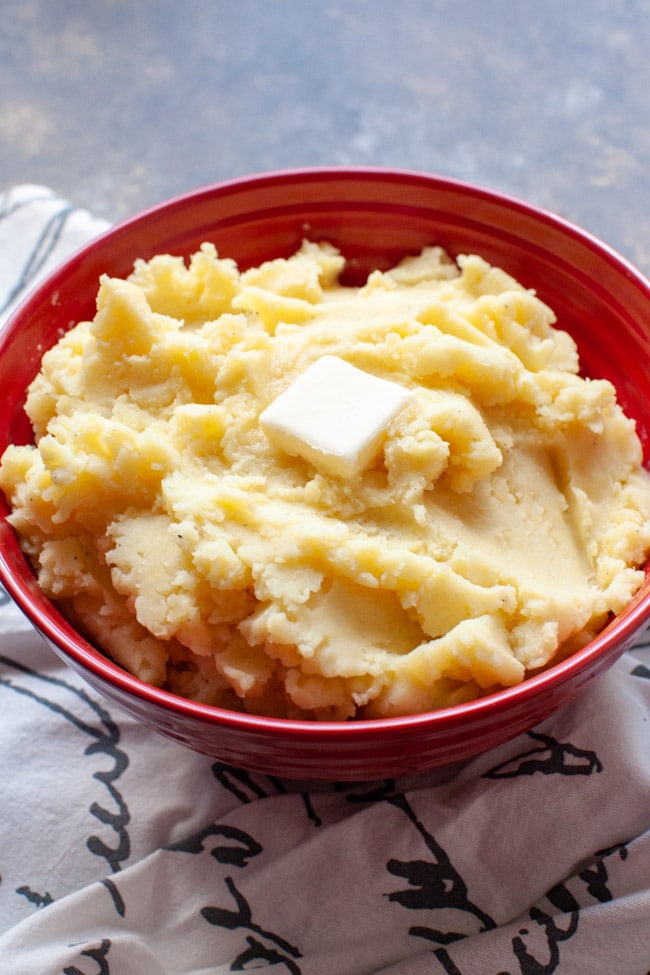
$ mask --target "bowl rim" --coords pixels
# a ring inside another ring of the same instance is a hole
[[[650,298],[650,278],[641,272],[626,256],[593,233],[546,207],[499,188],[452,176],[405,167],[325,165],[297,167],[263,170],[218,181],[184,191],[172,197],[158,201],[117,221],[77,248],[22,297],[0,327],[0,353],[7,333],[32,303],[37,304],[41,295],[45,293],[77,263],[81,255],[115,237],[121,236],[134,227],[155,219],[162,213],[184,208],[190,203],[199,203],[202,199],[238,191],[246,192],[258,186],[285,183],[289,178],[295,182],[306,182],[321,179],[341,181],[354,177],[368,181],[389,181],[395,184],[424,184],[442,189],[446,188],[511,209],[555,228],[611,261]]]
[[[312,739],[344,737],[376,738],[389,731],[439,727],[449,729],[472,718],[488,717],[536,698],[537,691],[555,689],[599,659],[605,659],[619,647],[621,655],[650,620],[650,590],[637,596],[579,651],[516,684],[464,703],[419,713],[378,718],[326,721],[282,718],[237,711],[199,702],[150,685],[123,669],[77,633],[33,580],[28,581],[16,576],[5,550],[8,544],[15,554],[19,551],[14,533],[3,513],[0,525],[0,580],[19,609],[58,653],[124,694],[196,721],[242,731],[284,736],[288,733]],[[297,167],[256,172],[207,184],[153,204],[113,224],[74,251],[43,278],[14,307],[0,329],[0,353],[28,312],[65,277],[89,249],[94,249],[163,214],[220,195],[291,180],[301,182],[319,179],[342,181],[352,178],[448,188],[516,211],[561,231],[613,264],[650,299],[650,281],[625,256],[587,230],[548,209],[504,191],[459,178],[416,169],[375,166],[334,166]],[[646,569],[646,582],[650,575],[650,564]]]

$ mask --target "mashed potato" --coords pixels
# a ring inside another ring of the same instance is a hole
[[[440,708],[517,682],[586,642],[639,589],[650,547],[650,487],[634,425],[621,411],[609,382],[579,378],[576,346],[536,295],[476,255],[451,260],[440,248],[431,247],[384,273],[374,272],[360,289],[339,285],[344,259],[333,247],[305,242],[297,254],[242,272],[207,243],[188,262],[166,254],[136,265],[128,280],[101,278],[95,319],[74,326],[45,357],[26,401],[36,445],[8,447],[1,461],[0,484],[12,506],[11,520],[48,596],[115,661],[144,680],[198,700],[270,715],[331,719],[394,715]],[[346,475],[277,442],[260,423],[260,415],[325,355],[410,391],[383,427],[371,458]]]

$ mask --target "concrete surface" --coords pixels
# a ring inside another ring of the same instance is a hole
[[[398,4],[377,0],[176,0],[3,0],[0,34],[0,190],[18,182],[42,182],[109,219],[118,219],[170,195],[228,177],[269,169],[322,164],[369,164],[430,170],[500,188],[549,208],[592,231],[650,274],[650,0],[402,0]]]

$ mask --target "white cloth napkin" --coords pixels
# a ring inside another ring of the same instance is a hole
[[[577,701],[529,733],[468,763],[419,777],[347,785],[294,783],[225,766],[144,730],[90,690],[57,659],[0,590],[0,972],[4,975],[209,975],[258,969],[301,975],[647,975],[650,969],[650,639],[648,634]],[[28,186],[0,194],[0,307],[6,311],[37,278],[104,225],[42,187]]]

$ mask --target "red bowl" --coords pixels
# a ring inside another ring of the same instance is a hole
[[[650,450],[650,284],[619,255],[582,230],[541,209],[499,193],[451,179],[407,171],[326,168],[276,172],[233,180],[183,195],[126,220],[83,248],[36,289],[13,315],[0,335],[0,454],[10,442],[28,443],[32,436],[23,409],[26,388],[38,370],[41,356],[73,322],[93,316],[99,275],[128,275],[135,259],[166,252],[188,255],[205,240],[214,241],[221,255],[236,258],[241,268],[293,252],[304,237],[333,242],[349,260],[347,279],[358,283],[372,267],[387,268],[406,254],[436,242],[454,254],[473,252],[504,268],[554,309],[561,324],[577,340],[585,374],[612,380],[624,410],[636,420],[647,463]],[[7,507],[0,496],[0,580],[57,654],[95,689],[149,727],[196,750],[241,768],[290,778],[336,780],[368,780],[424,771],[474,756],[521,734],[569,702],[629,648],[650,619],[650,574],[632,602],[593,641],[571,657],[520,684],[473,702],[415,716],[348,722],[318,723],[257,717],[195,703],[150,686],[125,672],[79,635],[41,591],[6,519]]]

